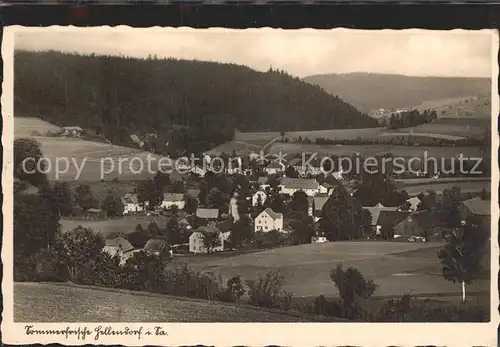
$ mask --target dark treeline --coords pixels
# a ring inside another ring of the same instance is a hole
[[[282,71],[270,69],[267,73],[255,71],[247,67],[233,64],[154,58],[142,59],[107,56],[69,54],[56,52],[35,52],[17,51],[15,55],[15,100],[16,116],[35,116],[58,125],[77,125],[97,131],[114,143],[130,144],[130,134],[140,134],[155,133],[176,149],[196,151],[206,149],[233,138],[235,128],[241,131],[281,131],[314,130],[328,128],[363,128],[376,126],[376,121],[335,96],[329,95],[319,87],[308,84]]]
[[[388,125],[387,126],[389,129],[404,128],[410,127],[431,122],[433,120],[437,119],[437,114],[435,110],[430,111],[425,109],[421,114],[418,110],[414,109],[413,110],[396,114],[392,114],[388,121]]]

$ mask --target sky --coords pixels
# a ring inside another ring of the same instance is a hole
[[[27,50],[50,50],[85,53],[102,53],[138,57],[156,56],[233,63],[247,66],[260,71],[265,71],[271,67],[282,69],[295,76],[302,77],[316,74],[362,72],[398,74],[413,76],[491,77],[492,40],[491,31],[433,31],[413,30],[395,31],[391,30],[375,31],[363,31],[342,29],[326,30],[303,29],[299,30],[253,29],[247,30],[171,28],[144,29],[124,28],[75,28],[59,29],[52,27],[17,32],[15,39],[15,48]]]

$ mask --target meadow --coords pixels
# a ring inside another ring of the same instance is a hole
[[[352,266],[360,270],[365,277],[372,280],[379,285],[375,296],[398,296],[410,292],[414,294],[424,293],[429,295],[442,293],[459,294],[461,289],[459,285],[445,280],[441,275],[440,264],[436,254],[443,244],[437,243],[409,243],[366,241],[351,241],[320,244],[308,244],[244,254],[226,258],[220,258],[200,255],[198,260],[193,260],[178,258],[177,262],[187,262],[188,266],[198,270],[217,273],[226,278],[239,274],[244,279],[252,279],[271,270],[279,270],[285,281],[284,289],[293,293],[294,297],[315,297],[322,294],[335,297],[338,293],[329,276],[330,271],[340,264],[345,268]],[[468,287],[468,291],[489,291],[489,280],[480,280]]]
[[[14,322],[21,322],[189,322],[292,322],[311,321],[316,319],[326,321],[334,321],[337,319],[322,317],[309,317],[305,315],[291,314],[246,306],[169,296],[149,293],[62,284],[38,283],[14,283]]]
[[[317,156],[344,155],[353,155],[359,152],[361,156],[374,156],[389,153],[397,157],[423,157],[425,152],[427,152],[427,157],[448,158],[457,156],[462,152],[464,157],[476,157],[481,156],[481,150],[477,147],[442,147],[420,146],[382,145],[324,145],[293,143],[288,143],[276,142],[269,149],[269,154],[277,154],[282,153],[287,154],[286,159],[290,159],[295,156],[299,156],[303,153],[317,153]]]
[[[71,230],[79,226],[90,228],[97,232],[101,233],[106,238],[118,234],[127,234],[133,232],[138,224],[141,224],[144,229],[147,229],[149,223],[153,222],[157,223],[160,228],[164,228],[169,219],[164,216],[143,216],[129,216],[106,220],[69,219],[61,219],[60,223],[61,225],[61,231],[64,232]]]

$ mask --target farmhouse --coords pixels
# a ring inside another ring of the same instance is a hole
[[[389,233],[395,225],[410,214],[411,212],[400,211],[395,207],[386,207],[379,203],[372,207],[362,207],[370,213],[371,217],[371,226],[373,231],[377,236],[381,236],[385,232]]]
[[[166,240],[154,238],[149,240],[146,244],[143,249],[144,252],[151,255],[155,255],[160,257],[165,258],[171,257],[173,252],[172,251],[170,246]]]
[[[288,178],[284,177],[286,178],[282,178],[280,183],[277,188],[280,190],[280,194],[285,194],[291,196],[296,192],[301,190],[305,192],[309,196],[315,196],[319,191],[319,183],[314,179],[300,179]]]
[[[196,254],[199,253],[208,253],[208,249],[205,245],[204,240],[205,235],[211,233],[217,235],[219,238],[220,244],[210,250],[211,251],[219,252],[224,251],[224,243],[228,240],[230,235],[230,231],[226,232],[222,232],[217,226],[209,225],[200,227],[194,232],[193,232],[189,238],[189,251]]]
[[[257,206],[261,205],[262,206],[265,202],[267,198],[267,194],[264,191],[260,190],[253,194],[252,199],[252,206]]]
[[[62,136],[70,136],[79,137],[83,131],[83,130],[81,127],[77,126],[65,126],[64,128],[63,126],[63,131]]]
[[[170,209],[174,206],[175,206],[180,210],[184,209],[185,205],[185,202],[184,195],[179,193],[164,193],[163,195],[163,199],[161,204],[161,208],[166,209]]]
[[[274,230],[283,231],[283,214],[274,212],[271,208],[267,208],[259,214],[255,219],[254,226],[254,231],[268,232]]]
[[[123,265],[127,262],[126,261],[132,257],[134,253],[134,248],[130,242],[121,236],[116,237],[111,239],[105,239],[105,245],[102,251],[108,254],[113,257],[117,256],[120,260],[120,264]]]
[[[279,162],[271,162],[270,164],[263,169],[263,171],[269,175],[273,175],[278,173],[282,173],[285,169],[285,165],[283,163]]]
[[[124,209],[123,214],[125,215],[138,212],[142,212],[145,210],[144,209],[143,205],[139,203],[137,194],[131,193],[126,193],[121,199]],[[150,203],[146,202],[145,204],[146,206]]]
[[[207,220],[217,220],[219,216],[219,211],[218,209],[198,208],[196,212],[196,216],[199,218]]]
[[[441,240],[443,236],[443,231],[445,230],[438,218],[428,210],[425,210],[413,213],[402,220],[394,226],[394,239],[403,237],[412,238],[421,238],[426,241],[433,240]]]

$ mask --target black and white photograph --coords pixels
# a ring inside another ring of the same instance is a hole
[[[406,323],[460,323],[435,331],[469,344],[495,334],[498,323],[498,207],[497,126],[498,102],[496,74],[497,34],[491,31],[257,29],[125,28],[30,28],[14,27],[6,37],[3,52],[6,75],[3,98],[4,196],[4,232],[4,293],[7,280],[14,292],[3,297],[6,313],[3,334],[20,332],[19,341],[145,344],[155,337],[158,344],[172,344],[166,336],[184,333],[174,341],[202,344],[209,335],[239,334],[227,325],[196,331],[196,325],[179,324],[170,329],[168,323],[319,323],[282,326],[276,334],[294,336],[306,331],[342,331],[358,339],[368,325],[390,344],[391,334],[422,338],[419,328],[430,329],[435,325]],[[258,330],[247,324],[240,334],[259,335]],[[262,334],[272,337],[272,325],[263,325]]]

